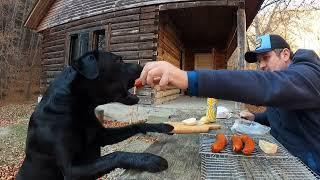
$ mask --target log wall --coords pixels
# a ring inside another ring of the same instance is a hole
[[[70,40],[70,34],[83,31],[89,31],[93,29],[105,29],[106,50],[122,56],[126,62],[133,62],[135,63],[139,61],[143,64],[156,59],[157,51],[156,53],[158,34],[157,35],[158,27],[158,17],[159,13],[156,6],[147,6],[149,7],[134,8],[90,17],[68,23],[42,31],[43,36],[42,51],[42,62],[41,85],[42,89],[46,88],[48,85],[63,68],[68,64]]]

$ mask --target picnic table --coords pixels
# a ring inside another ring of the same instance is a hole
[[[245,156],[241,154],[235,154],[231,149],[231,143],[229,142],[226,148],[220,153],[212,153],[209,146],[215,141],[214,137],[217,132],[224,132],[229,140],[232,133],[230,129],[234,122],[235,118],[217,120],[217,122],[223,126],[222,129],[204,134],[172,135],[173,136],[160,135],[159,140],[144,151],[146,152],[158,155],[167,159],[169,166],[167,170],[159,173],[139,172],[131,170],[126,170],[122,175],[120,179],[147,179],[154,180],[175,179],[180,180],[215,179],[318,179],[320,178],[309,169],[297,158],[293,156],[278,142],[269,134],[261,136],[252,136],[256,142],[256,146],[255,150],[251,156]],[[275,143],[279,146],[276,154],[272,155],[268,155],[262,152],[258,146],[258,140],[266,140]]]

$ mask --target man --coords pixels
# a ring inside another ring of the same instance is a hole
[[[157,82],[164,90],[167,85],[172,85],[182,89],[187,89],[191,95],[197,96],[212,97],[226,100],[230,100],[257,105],[268,106],[266,112],[261,114],[241,113],[244,117],[270,126],[272,135],[294,155],[298,157],[315,172],[320,174],[320,62],[319,58],[314,51],[308,50],[299,50],[293,55],[287,42],[281,37],[277,35],[264,35],[259,37],[256,50],[245,54],[245,60],[250,63],[258,62],[262,71],[240,70],[235,71],[225,70],[201,70],[185,72],[166,62],[153,62],[146,64],[140,77],[143,83],[153,86]]]

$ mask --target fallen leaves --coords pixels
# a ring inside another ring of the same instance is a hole
[[[14,180],[17,173],[21,165],[22,161],[18,164],[14,165],[4,165],[0,166],[0,180]]]
[[[8,126],[8,125],[17,123],[19,120],[24,119],[28,119],[31,115],[34,110],[35,106],[35,104],[33,103],[30,103],[26,104],[13,104],[1,105],[0,110],[0,127]]]

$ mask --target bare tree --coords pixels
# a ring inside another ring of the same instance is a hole
[[[32,76],[32,70],[29,68],[34,68],[39,64],[38,47],[39,49],[38,35],[37,35],[24,27],[23,24],[29,12],[33,6],[36,0],[0,0],[0,100],[4,98],[9,92],[14,94],[14,90],[9,90],[10,87],[15,87],[18,83],[31,82],[29,81],[25,81],[25,73],[31,73]],[[26,97],[30,97],[30,89],[27,87],[30,85],[21,85],[28,88],[22,88],[18,91],[25,91]]]
[[[293,41],[292,37],[288,34],[294,34],[297,28],[302,29],[306,31],[310,31],[303,21],[301,17],[307,16],[310,12],[315,11],[320,9],[320,2],[316,0],[266,0],[262,6],[252,25],[251,29],[249,30],[247,35],[248,41],[248,47],[254,47],[256,37],[262,34],[273,33],[281,34],[283,36],[289,41]]]

